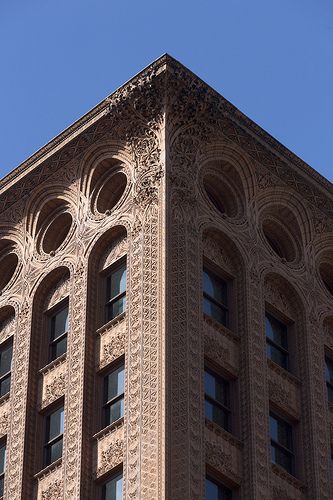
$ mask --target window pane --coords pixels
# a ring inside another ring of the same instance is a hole
[[[106,420],[105,425],[109,425],[114,422],[120,418],[124,416],[124,399],[122,398],[111,404],[105,408],[106,416]]]
[[[122,475],[120,475],[116,477],[107,482],[104,486],[104,491],[103,500],[121,500],[122,498]]]
[[[204,269],[203,274],[203,291],[208,295],[213,298],[220,303],[227,305],[227,283],[212,273]]]
[[[11,380],[11,376],[9,375],[0,382],[0,397],[8,393],[9,393],[10,389]]]
[[[276,418],[271,415],[270,418],[270,435],[272,439],[292,452],[292,428],[288,423]]]
[[[64,429],[64,409],[65,408],[61,407],[51,414],[48,418],[48,432],[47,441],[50,441],[56,437],[62,434]]]
[[[218,401],[226,406],[229,406],[229,383],[207,371],[205,371],[205,393],[214,399]]]
[[[124,263],[123,265],[115,269],[111,274],[108,280],[108,299],[110,300],[122,293],[126,291],[126,264]]]
[[[0,377],[7,373],[11,371],[12,355],[12,344],[8,344],[5,348],[0,351]]]
[[[226,326],[227,326],[227,311],[221,307],[212,302],[206,297],[204,297],[203,302],[203,312],[209,316],[213,318],[220,323]]]
[[[287,326],[282,323],[276,319],[269,315],[266,315],[265,321],[266,325],[266,336],[272,340],[275,343],[287,350],[288,349],[287,338]]]
[[[116,397],[124,392],[124,366],[122,365],[117,368],[110,373],[106,377],[106,389],[105,402],[109,401]]]
[[[266,347],[267,357],[282,367],[286,369],[288,369],[288,355],[275,346],[271,345],[268,341]]]
[[[52,360],[57,358],[67,352],[67,336],[52,344]]]
[[[219,425],[226,430],[229,431],[229,412],[220,407],[216,405],[210,401],[206,399],[205,402],[205,416],[210,420],[215,423]]]
[[[55,339],[60,336],[64,333],[68,331],[68,306],[67,306],[55,314],[52,318],[52,339]]]
[[[52,463],[62,457],[63,440],[62,438],[50,446],[49,451],[49,463]]]
[[[328,399],[329,403],[332,403],[333,405],[333,387],[329,385],[327,385]]]
[[[0,474],[3,474],[5,469],[6,455],[6,445],[4,444],[2,444],[0,448]]]
[[[228,489],[222,486],[207,478],[206,477],[205,486],[205,500],[231,500],[232,498],[232,492]]]
[[[1,477],[0,480],[0,496],[3,496],[4,490],[4,477]]]
[[[282,467],[290,473],[292,473],[292,463],[293,457],[289,453],[273,444],[271,446],[271,456],[272,462]]]
[[[126,296],[123,296],[118,299],[107,306],[108,310],[108,321],[109,321],[114,318],[123,313],[126,309]]]
[[[330,359],[326,358],[326,382],[327,382],[333,385],[333,363]]]

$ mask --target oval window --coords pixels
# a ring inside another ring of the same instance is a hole
[[[325,262],[326,263],[322,263],[319,267],[319,272],[323,283],[329,293],[333,296],[333,265],[329,263]]]
[[[263,224],[262,228],[266,239],[269,245],[276,255],[287,260],[289,262],[294,261],[296,257],[295,247],[291,238],[287,231],[283,228],[281,224],[275,221],[271,220],[266,220]]]
[[[72,217],[70,213],[66,212],[57,216],[48,227],[43,238],[42,247],[44,252],[47,253],[57,250],[64,241],[69,232],[72,225]]]
[[[234,191],[226,182],[222,182],[219,176],[213,174],[209,174],[205,176],[203,182],[205,191],[210,201],[213,205],[220,213],[225,214],[230,217],[235,217],[239,210],[236,197]]]
[[[18,256],[14,253],[10,253],[6,255],[0,260],[0,291],[1,291],[5,288],[12,278],[16,270],[18,263]]]
[[[121,172],[118,172],[110,177],[103,185],[99,191],[97,196],[97,200],[96,207],[98,212],[102,214],[110,210],[118,203],[122,196],[125,190],[127,182],[127,176]]]

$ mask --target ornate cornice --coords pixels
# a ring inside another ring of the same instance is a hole
[[[14,192],[9,191],[13,186],[17,188],[19,182],[46,161],[61,151],[60,156],[65,156],[68,162],[72,160],[73,156],[80,148],[80,136],[95,126],[109,114],[116,116],[123,107],[125,102],[133,101],[135,107],[135,102],[142,88],[151,86],[153,80],[163,72],[167,75],[167,85],[163,82],[161,91],[171,93],[178,87],[177,98],[179,98],[180,89],[188,91],[183,96],[185,107],[195,104],[205,112],[211,114],[211,122],[219,114],[231,121],[236,128],[228,131],[236,142],[240,143],[239,134],[240,128],[246,135],[245,141],[249,147],[249,140],[256,160],[263,155],[263,149],[267,154],[266,158],[268,168],[274,165],[274,169],[277,173],[284,165],[312,186],[308,186],[314,197],[325,194],[333,201],[333,185],[306,163],[270,135],[227,100],[188,69],[169,55],[165,54],[151,64],[103,100],[73,124],[62,132],[16,168],[0,181],[0,205],[6,208],[22,196],[21,190],[16,188]],[[185,123],[189,122],[190,116],[181,116]],[[3,206],[3,197],[7,199]],[[322,203],[323,209],[327,205]]]

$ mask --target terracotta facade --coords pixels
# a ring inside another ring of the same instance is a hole
[[[206,475],[231,490],[233,499],[313,500],[333,498],[331,459],[333,435],[333,406],[328,403],[324,357],[333,357],[333,186],[170,56],[158,59],[3,179],[0,186],[0,347],[13,341],[13,357],[10,392],[0,398],[0,444],[6,442],[5,500],[101,499],[103,483],[116,471],[123,472],[123,498],[153,500],[204,499]],[[229,381],[232,395],[232,433],[205,417],[204,366]],[[101,423],[103,379],[112,367],[122,362],[125,367],[124,416],[104,428]],[[228,285],[228,327],[203,312],[202,268],[206,266],[222,278]],[[293,429],[294,470],[291,474],[271,460],[269,418],[270,411],[287,421]],[[110,268],[127,259],[126,310],[109,321],[105,320],[105,280]],[[43,453],[45,417],[62,403],[64,408],[63,456],[45,467]],[[271,314],[288,327],[288,370],[266,357],[265,313]],[[48,319],[61,304],[69,305],[67,352],[48,363],[47,354]]]

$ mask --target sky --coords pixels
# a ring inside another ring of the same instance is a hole
[[[333,0],[327,0],[123,0],[0,0],[0,179],[113,91],[162,54],[168,52],[199,76],[263,128],[333,183]]]

